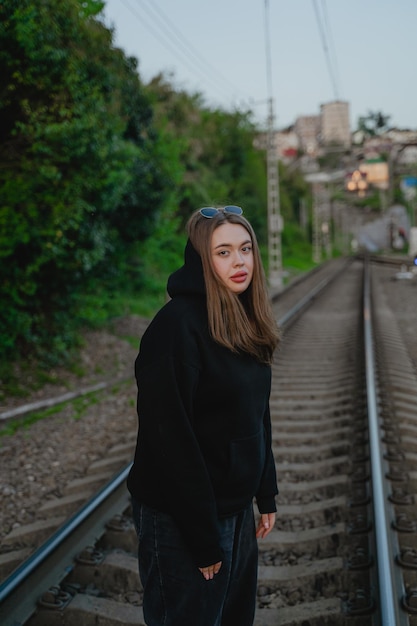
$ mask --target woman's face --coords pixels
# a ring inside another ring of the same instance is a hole
[[[212,235],[211,246],[211,252],[214,270],[221,280],[224,285],[231,291],[237,294],[241,294],[247,289],[251,282],[253,275],[254,260],[253,259],[252,240],[247,230],[241,225],[228,222],[221,225],[215,229]]]

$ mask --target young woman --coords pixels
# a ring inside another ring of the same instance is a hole
[[[139,570],[144,591],[143,604],[145,622],[149,626],[251,626],[254,620],[257,576],[257,538],[265,537],[273,528],[275,521],[276,472],[271,447],[271,429],[269,407],[272,356],[278,341],[278,331],[271,309],[255,233],[238,206],[206,207],[195,212],[189,220],[184,265],[170,276],[167,289],[171,299],[158,313],[143,336],[135,367],[138,391],[139,432],[134,462],[128,479],[139,542]],[[254,497],[261,515],[255,528],[253,505]]]

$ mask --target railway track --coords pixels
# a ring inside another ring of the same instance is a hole
[[[412,344],[412,329],[405,330],[397,309],[385,290],[394,273],[392,267],[370,264],[370,285],[364,278],[362,261],[358,259],[348,264],[343,260],[328,265],[309,278],[314,284],[301,281],[274,301],[275,313],[284,326],[283,342],[274,362],[271,401],[274,446],[280,490],[276,528],[260,544],[257,626],[313,626],[417,624],[417,529],[414,497],[417,481],[417,389],[416,368],[417,342]],[[0,623],[31,626],[143,624],[136,558],[136,543],[124,481],[126,469],[117,475],[119,486],[115,493],[109,484],[89,503],[49,537],[46,553],[41,545],[0,587]],[[398,288],[417,303],[417,287],[398,283]],[[363,302],[363,285],[368,287]]]

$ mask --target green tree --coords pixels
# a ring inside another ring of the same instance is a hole
[[[380,134],[387,130],[389,122],[391,116],[385,114],[380,111],[368,111],[368,114],[365,116],[360,116],[358,119],[358,130],[362,131],[366,136],[375,136]]]
[[[171,137],[178,147],[178,155],[182,168],[182,175],[177,187],[178,195],[178,214],[185,220],[196,207],[211,204],[241,203],[246,213],[262,236],[265,237],[266,201],[266,172],[264,155],[253,147],[253,141],[257,130],[251,119],[251,111],[228,111],[207,107],[201,94],[175,90],[167,77],[159,74],[147,85],[153,101],[157,123]]]
[[[152,113],[138,76],[135,63],[113,47],[112,33],[92,16],[101,8],[97,1],[83,2],[81,12],[79,0],[43,0],[39,2],[5,0],[0,6],[0,61],[4,85],[0,95],[0,113],[3,121],[0,131],[0,183],[2,191],[0,210],[0,296],[6,302],[0,322],[0,344],[3,355],[21,345],[34,348],[56,337],[63,350],[66,342],[63,332],[73,315],[80,289],[94,269],[110,261],[123,240],[144,237],[148,231],[152,213],[163,200],[163,168],[157,167],[161,148],[152,125]],[[151,207],[145,199],[138,205],[138,195],[147,196],[153,194]],[[123,222],[117,214],[119,206],[123,207]]]

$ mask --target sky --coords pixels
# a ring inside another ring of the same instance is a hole
[[[115,45],[138,59],[140,76],[145,83],[159,73],[166,73],[175,87],[191,93],[200,93],[208,106],[231,111],[235,109],[253,110],[255,123],[266,126],[268,115],[268,100],[272,98],[276,129],[291,126],[299,115],[319,115],[321,104],[337,100],[349,101],[351,129],[356,129],[359,116],[365,116],[371,111],[380,111],[390,116],[390,127],[417,129],[417,0],[107,0],[103,15],[106,26],[114,28]]]

